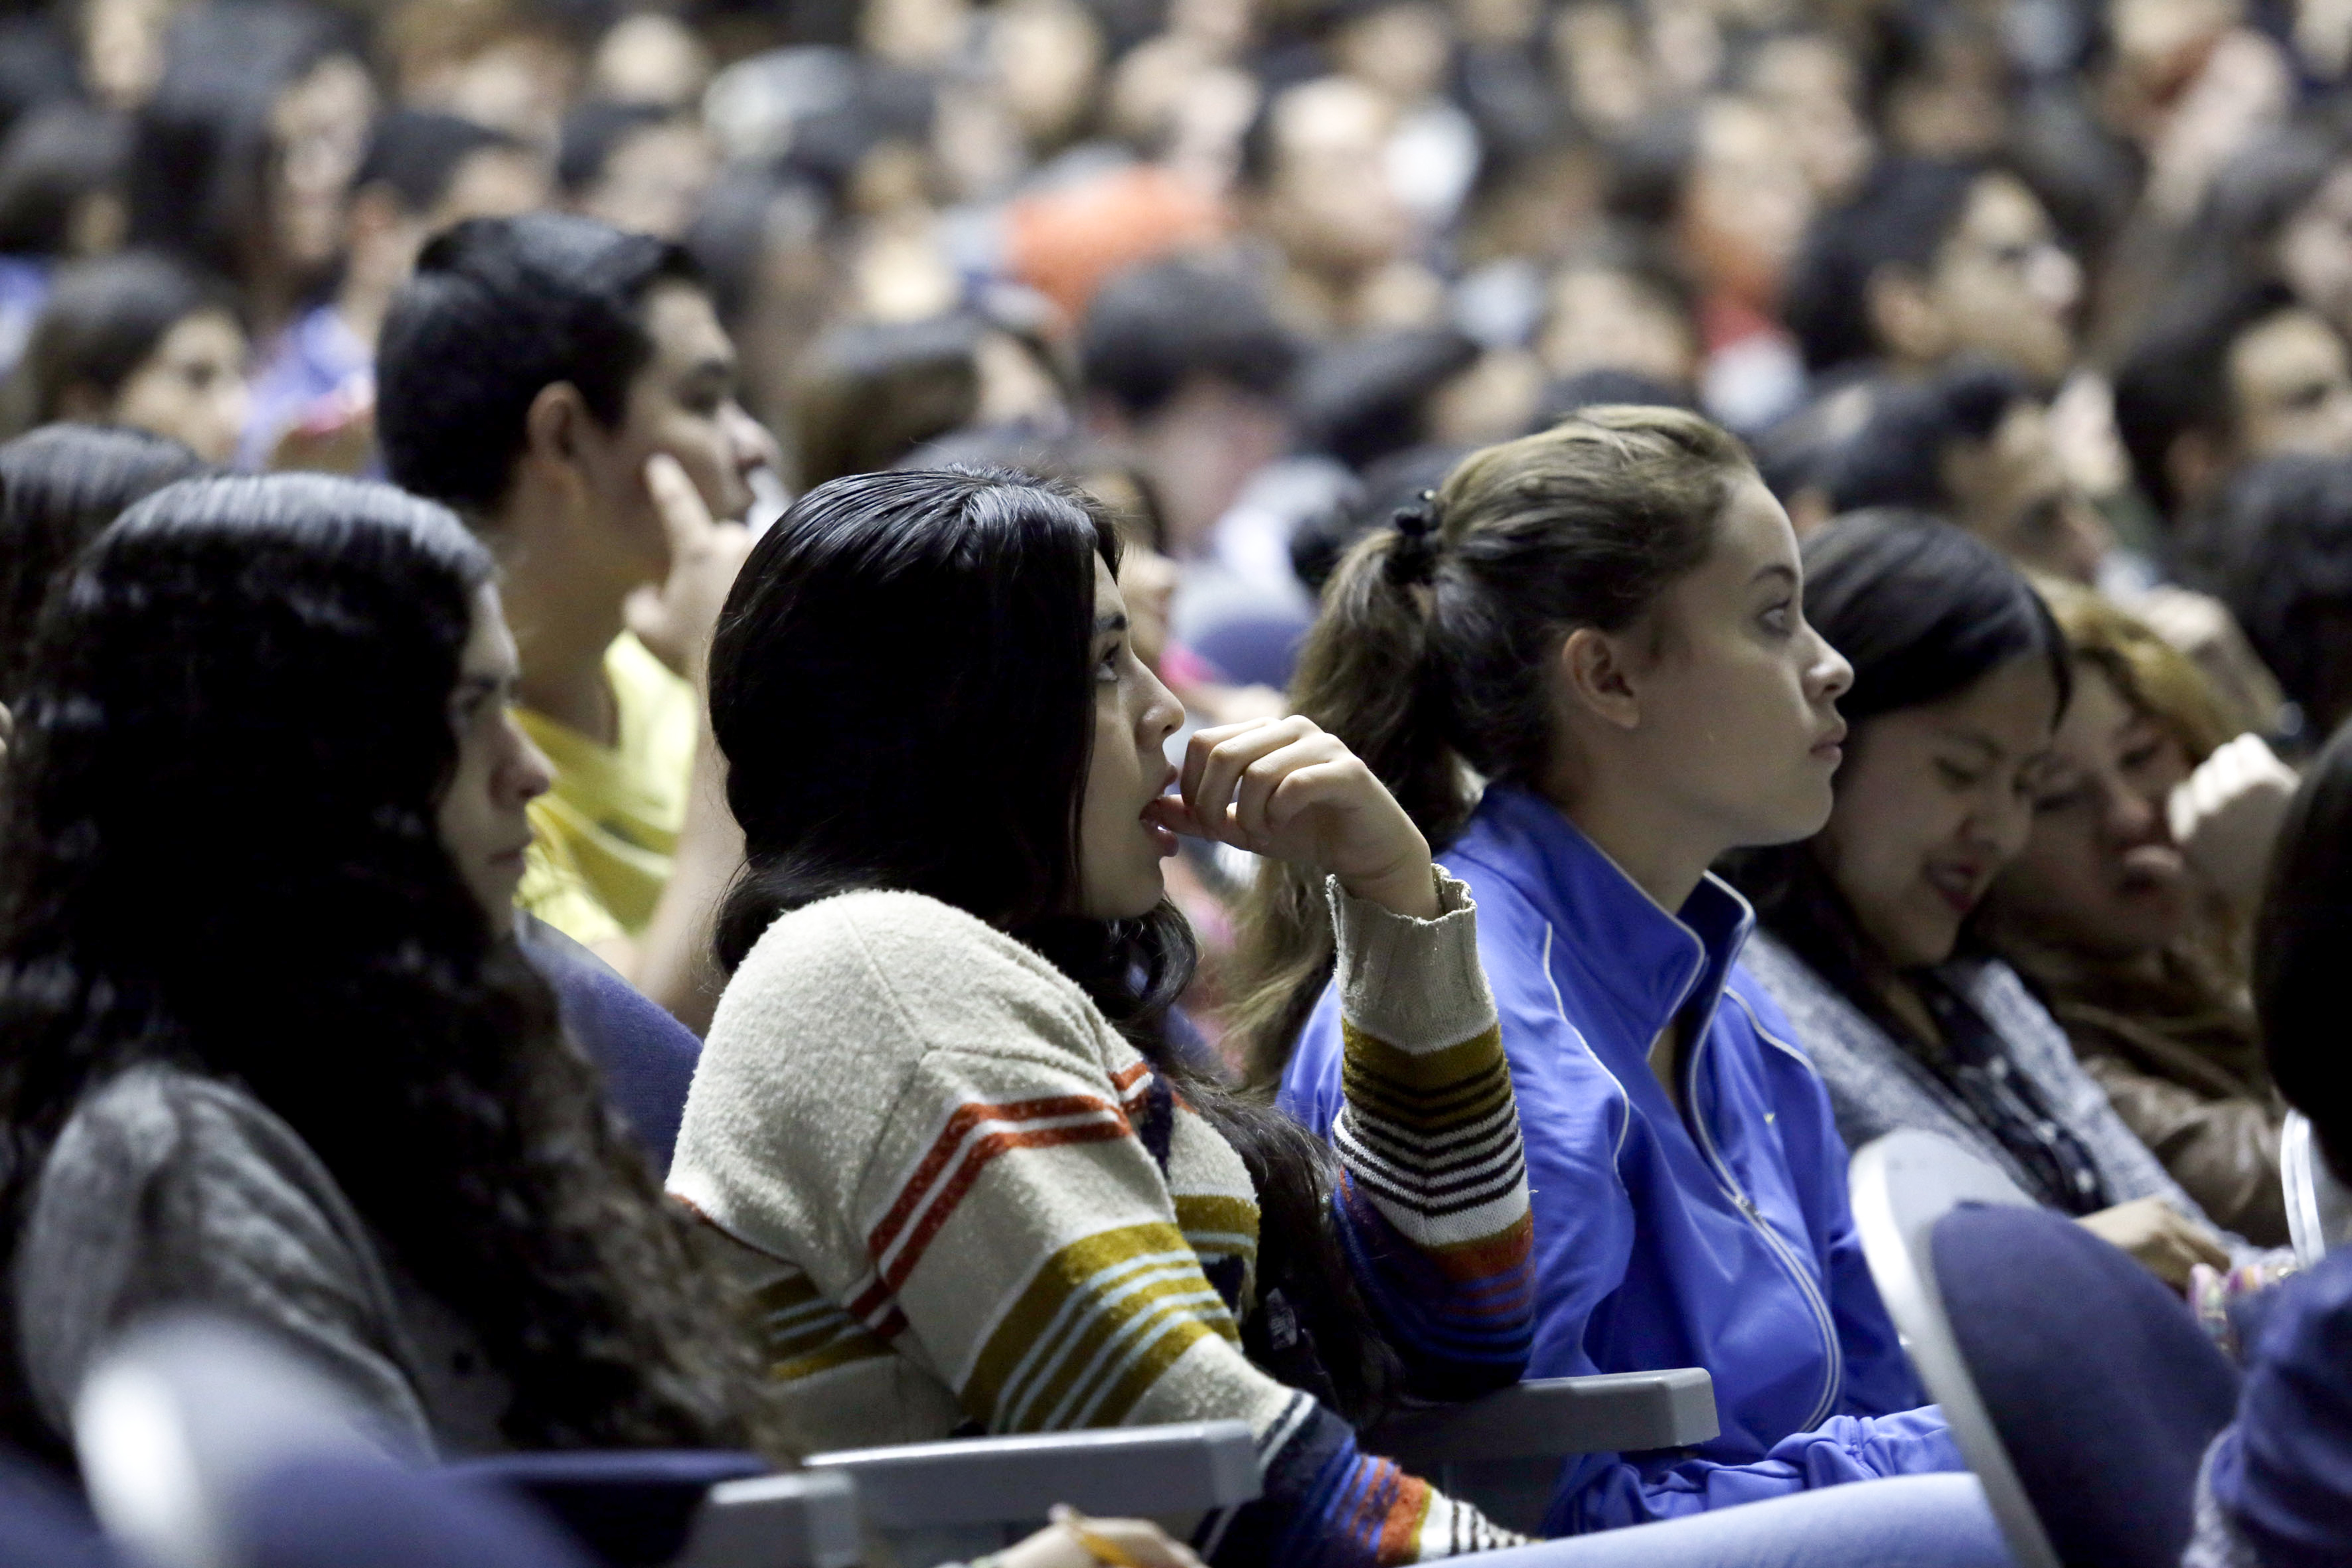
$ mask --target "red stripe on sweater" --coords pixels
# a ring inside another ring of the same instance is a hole
[[[950,1115],[934,1142],[869,1237],[869,1253],[878,1258],[890,1247],[898,1234],[956,1156],[972,1128],[989,1121],[1026,1121],[1093,1112],[1117,1120],[1122,1131],[1129,1127],[1122,1110],[1112,1103],[1092,1095],[1069,1095],[997,1104],[976,1102],[959,1106]]]
[[[900,1288],[987,1164],[996,1157],[1013,1151],[1115,1141],[1134,1136],[1124,1118],[1024,1132],[1006,1131],[990,1134],[973,1142],[907,1237],[896,1258],[883,1273],[881,1283],[894,1293]],[[883,1254],[882,1247],[875,1244],[872,1254],[878,1261]]]

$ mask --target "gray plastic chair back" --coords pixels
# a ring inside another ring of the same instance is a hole
[[[2281,1177],[2292,1245],[2299,1266],[2306,1269],[2315,1267],[2328,1253],[2352,1238],[2352,1194],[2333,1172],[2316,1141],[2308,1120],[2299,1111],[2289,1111],[2282,1127],[2280,1148]]]
[[[1473,1503],[1496,1522],[1525,1533],[1538,1532],[1559,1486],[1564,1458],[1583,1453],[1637,1452],[1689,1447],[1712,1439],[1720,1432],[1709,1373],[1704,1368],[1684,1368],[1528,1381],[1469,1402],[1400,1412],[1366,1436],[1364,1444],[1448,1492]]]
[[[671,1568],[852,1568],[865,1558],[865,1546],[855,1480],[844,1474],[803,1472],[725,1481],[712,1487],[697,1511],[685,1545]]]
[[[74,1411],[74,1442],[90,1502],[106,1531],[152,1568],[238,1568],[241,1559],[234,1510],[251,1486],[281,1462],[346,1455],[397,1462],[355,1416],[344,1393],[278,1342],[254,1330],[215,1317],[191,1314],[156,1320],[124,1335],[86,1379]],[[674,1568],[851,1568],[864,1557],[855,1481],[845,1474],[804,1473],[749,1478],[714,1486],[698,1507]]]
[[[1874,1141],[1853,1157],[1850,1176],[1853,1212],[1869,1268],[1922,1381],[1943,1413],[2000,1525],[2017,1568],[2059,1568],[2059,1560],[1980,1396],[1952,1331],[1927,1249],[1936,1222],[1963,1203],[2037,1207],[1999,1168],[1948,1140],[1921,1131],[1901,1131]]]
[[[323,1377],[255,1331],[216,1318],[189,1315],[163,1318],[128,1332],[87,1376],[76,1402],[73,1422],[77,1457],[93,1510],[109,1534],[153,1568],[234,1568],[239,1557],[233,1511],[236,1500],[273,1466],[292,1458],[348,1455],[383,1458],[383,1451],[347,1413],[347,1401]]]
[[[1184,1520],[1255,1500],[1263,1488],[1253,1438],[1246,1422],[1227,1420],[1157,1426],[950,1440],[818,1454],[805,1461],[811,1472],[845,1474],[855,1480],[865,1521],[887,1539],[900,1563],[965,1562],[1001,1549],[1045,1524],[1051,1506],[1064,1502],[1087,1514]]]

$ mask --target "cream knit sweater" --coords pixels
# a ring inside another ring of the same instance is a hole
[[[1204,1526],[1202,1542],[1222,1562],[1397,1563],[1511,1543],[1517,1539],[1356,1446],[1342,1420],[1255,1367],[1242,1353],[1235,1317],[1252,1306],[1258,1207],[1244,1163],[1056,968],[1033,951],[950,905],[910,893],[861,891],[781,917],[749,953],[721,1000],[687,1106],[668,1188],[733,1244],[724,1248],[755,1295],[764,1349],[803,1430],[821,1448],[940,1438],[969,1426],[1002,1433],[1239,1417],[1258,1433],[1265,1497]],[[1365,1289],[1426,1387],[1465,1394],[1516,1379],[1528,1333],[1528,1196],[1508,1077],[1463,888],[1441,875],[1442,918],[1414,921],[1333,893],[1349,1035],[1351,1104],[1338,1135],[1344,1172],[1332,1210]]]

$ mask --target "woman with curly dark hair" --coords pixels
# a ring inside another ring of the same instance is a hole
[[[511,940],[509,912],[545,765],[507,717],[517,670],[485,551],[446,510],[384,487],[310,476],[187,480],[131,508],[64,577],[40,621],[0,819],[0,1070],[17,1436],[54,1443],[93,1358],[124,1322],[160,1307],[201,1304],[288,1335],[366,1407],[393,1445],[418,1454],[530,1447],[780,1445],[746,1366],[645,1165],[601,1100],[595,1068],[562,1032],[553,996]]]

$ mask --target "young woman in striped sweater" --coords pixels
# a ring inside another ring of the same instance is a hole
[[[1455,1398],[1514,1382],[1526,1358],[1528,1201],[1507,1079],[1467,906],[1403,814],[1349,752],[1303,720],[1225,727],[1194,738],[1179,782],[1161,752],[1183,710],[1133,654],[1116,583],[1117,535],[1073,489],[1001,472],[868,474],[819,487],[763,539],[733,590],[713,650],[713,717],[750,864],[721,915],[719,949],[732,973],[689,1099],[669,1189],[711,1223],[757,1292],[765,1352],[814,1447],[1232,1416],[1259,1435],[1265,1495],[1202,1536],[1220,1560],[1393,1563],[1517,1541],[1357,1446],[1347,1420],[1395,1394]],[[1162,896],[1160,864],[1182,829],[1309,862],[1332,878],[1363,1093],[1339,1163],[1275,1111],[1232,1099],[1169,1050],[1163,1021],[1193,962],[1190,932]]]
[[[1775,1510],[1531,1546],[1359,1447],[1352,1424],[1401,1398],[1456,1399],[1513,1381],[1526,1362],[1529,1324],[1528,1201],[1515,1107],[1469,902],[1396,803],[1342,744],[1303,719],[1223,727],[1193,737],[1179,771],[1162,756],[1182,710],[1127,644],[1114,531],[1071,489],[1002,470],[856,475],[810,491],[758,546],[729,599],[713,650],[713,721],[750,855],[717,933],[730,982],[698,1068],[669,1183],[753,1295],[766,1359],[813,1447],[1220,1417],[1246,1419],[1258,1435],[1260,1500],[1200,1523],[1194,1540],[1215,1564],[1386,1565],[1514,1547],[1550,1568],[1999,1563],[1989,1525],[1975,1556],[1938,1541],[1921,1555],[1891,1515],[1868,1531]],[[1334,924],[1347,1086],[1330,1152],[1269,1108],[1231,1096],[1171,1050],[1165,1020],[1192,965],[1191,936],[1162,897],[1159,868],[1179,832],[1203,835],[1314,870]]]

